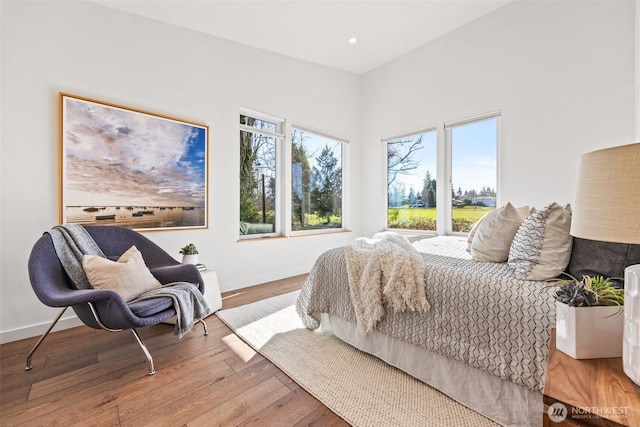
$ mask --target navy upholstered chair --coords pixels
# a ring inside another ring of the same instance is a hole
[[[46,232],[34,245],[28,263],[30,282],[39,300],[47,306],[63,308],[49,328],[37,342],[27,357],[27,364],[25,370],[30,370],[32,356],[69,306],[72,308],[83,323],[93,328],[111,331],[131,330],[146,357],[150,376],[155,373],[152,357],[140,337],[135,328],[155,325],[176,315],[172,299],[168,297],[161,297],[135,302],[128,303],[115,291],[94,289],[76,290],[56,254],[51,236]],[[189,264],[181,264],[150,240],[134,230],[117,226],[92,226],[86,225],[86,229],[108,259],[116,260],[133,245],[140,251],[147,266],[159,282],[163,284],[178,281],[190,282],[198,285],[200,291],[204,294],[204,282],[197,268]],[[204,327],[205,336],[207,332],[205,321],[200,321]]]

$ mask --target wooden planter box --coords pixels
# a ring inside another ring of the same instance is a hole
[[[571,307],[565,304],[556,302],[556,348],[570,356],[577,359],[622,357],[624,315],[622,306]]]

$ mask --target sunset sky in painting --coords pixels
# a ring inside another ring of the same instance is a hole
[[[65,167],[64,200],[66,206],[189,206],[204,207],[206,198],[206,130],[202,127],[69,97],[64,97],[63,108],[63,151]]]

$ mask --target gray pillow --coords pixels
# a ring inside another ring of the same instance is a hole
[[[575,278],[579,280],[585,275],[592,276],[602,276],[614,278],[624,278],[624,269],[631,265],[640,264],[640,244],[626,244],[620,243],[604,242],[573,237],[573,247],[569,263],[566,272]]]

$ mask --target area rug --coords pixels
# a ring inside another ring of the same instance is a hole
[[[290,293],[238,307],[217,312],[217,316],[242,339],[335,413],[354,426],[472,426],[477,427],[498,425],[405,373],[372,356],[360,351],[325,332],[310,331],[304,327],[295,310],[295,304],[299,291]]]

